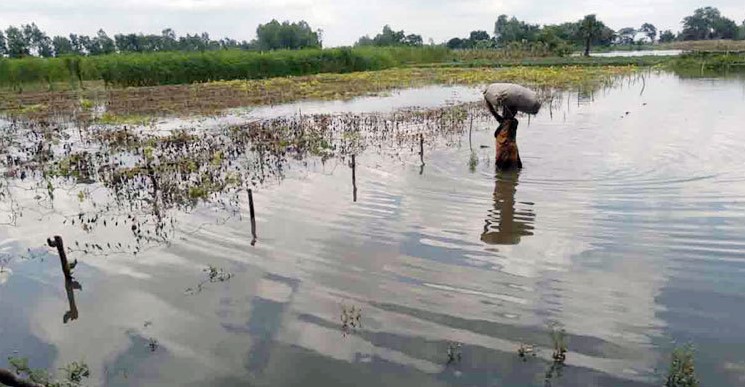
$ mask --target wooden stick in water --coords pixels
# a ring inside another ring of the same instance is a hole
[[[352,177],[353,189],[353,201],[356,202],[357,200],[357,196],[356,175],[356,160],[355,155],[352,155],[351,158]]]
[[[420,159],[422,167],[424,164],[425,166],[424,159],[424,139],[423,134],[420,134]]]
[[[248,192],[249,205],[250,215],[251,228],[252,238],[251,245],[254,246],[257,240],[255,213],[253,197],[252,189],[249,189]]]
[[[61,236],[54,236],[54,239],[48,238],[47,240],[49,247],[56,247],[57,249],[61,264],[63,273],[66,281],[72,281],[71,267],[68,262],[64,249],[64,245]],[[76,262],[72,265],[74,266]]]

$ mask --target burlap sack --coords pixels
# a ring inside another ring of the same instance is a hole
[[[537,114],[541,106],[537,93],[520,85],[508,83],[493,83],[486,88],[484,92],[485,99],[496,108],[500,106],[506,106],[517,109],[519,111],[530,114]]]

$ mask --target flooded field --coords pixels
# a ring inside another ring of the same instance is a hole
[[[674,348],[689,343],[694,346],[696,373],[703,387],[745,384],[745,175],[741,169],[745,159],[745,77],[684,78],[665,72],[622,78],[592,89],[553,91],[538,116],[522,117],[518,137],[524,168],[517,174],[494,170],[494,121],[482,105],[480,89],[473,86],[426,86],[373,97],[231,110],[221,116],[160,118],[151,125],[29,121],[0,118],[2,169],[0,203],[0,358],[27,357],[31,367],[53,370],[81,360],[90,368],[89,385],[138,385],[335,385],[662,386]],[[68,281],[47,238],[61,235],[69,261],[78,260]],[[556,350],[566,346],[565,361],[556,361]]]

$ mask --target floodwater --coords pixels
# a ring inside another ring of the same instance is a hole
[[[132,254],[67,254],[78,261],[73,273],[83,289],[66,292],[56,251],[41,246],[49,235],[61,234],[69,245],[87,234],[62,222],[57,213],[77,214],[79,187],[55,191],[54,209],[26,207],[22,216],[0,230],[0,259],[6,260],[0,279],[0,358],[25,355],[34,367],[54,369],[82,359],[91,367],[91,385],[205,385],[330,386],[334,385],[661,386],[674,346],[692,342],[696,352],[696,372],[703,386],[745,385],[745,128],[745,80],[737,77],[685,79],[661,72],[591,93],[565,92],[533,118],[523,117],[517,135],[524,167],[519,173],[496,172],[493,165],[493,121],[475,119],[470,144],[467,130],[453,139],[427,142],[421,167],[417,146],[393,157],[370,148],[355,157],[356,202],[349,160],[291,159],[283,176],[254,189],[258,241],[252,247],[248,200],[243,195],[236,205],[240,216],[228,217],[217,202],[176,214],[175,233],[170,241]],[[368,103],[377,109],[474,101],[479,97],[477,89],[442,87],[346,102],[357,113]],[[549,325],[566,328],[568,351],[565,365],[552,365]],[[275,111],[285,114],[343,111],[344,102],[282,106]],[[524,361],[517,355],[520,344],[535,345],[539,352]],[[208,281],[204,270],[209,264],[222,271]]]

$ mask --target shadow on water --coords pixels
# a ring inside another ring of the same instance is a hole
[[[533,235],[535,214],[532,208],[532,203],[516,203],[515,198],[519,181],[520,170],[513,171],[497,171],[495,177],[495,186],[493,196],[493,204],[494,208],[490,210],[484,226],[484,231],[481,236],[482,241],[491,245],[514,245],[519,244],[522,237]]]

